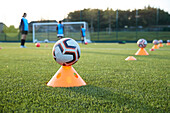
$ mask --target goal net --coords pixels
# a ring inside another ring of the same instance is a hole
[[[33,43],[38,42],[48,42],[46,41],[53,43],[57,41],[58,40],[57,36],[56,25],[59,23],[33,23],[32,27],[33,31]],[[84,22],[63,22],[64,28],[64,37],[67,37],[75,39],[77,41],[81,41],[81,29],[80,31],[82,24],[86,30],[86,40],[87,42],[91,42],[90,37],[90,35],[88,27],[88,23]]]

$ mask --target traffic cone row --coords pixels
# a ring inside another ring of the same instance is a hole
[[[137,55],[149,55],[147,51],[143,48],[141,48],[134,54]],[[155,49],[159,49],[159,47],[163,47],[163,44],[161,43],[158,44],[160,45],[155,44],[150,50],[151,51],[155,51]],[[125,60],[138,60],[136,58],[132,56],[128,56]],[[165,44],[169,46],[170,44],[170,43]]]
[[[75,70],[72,66],[61,66],[60,68],[51,79],[47,84],[47,86],[58,87],[74,87],[85,86],[86,84],[85,82]],[[147,51],[143,48],[141,48],[134,54],[137,55],[149,55]],[[150,51],[154,51],[154,49],[159,49],[159,47],[163,47],[163,45],[161,44],[157,45],[155,44],[150,50]],[[130,56],[125,59],[126,60],[138,60],[135,57],[131,56]],[[167,45],[170,45],[170,43],[167,43]]]

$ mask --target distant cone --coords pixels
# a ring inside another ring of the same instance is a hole
[[[130,56],[125,59],[126,60],[136,60],[136,58],[132,56]]]
[[[157,46],[162,47],[163,47],[163,44],[161,43]]]
[[[155,45],[151,48],[154,49],[159,49],[159,46],[157,45]]]
[[[75,70],[72,66],[61,66],[61,67],[52,78],[47,84],[47,86],[58,87],[75,87],[82,86],[86,85],[86,84],[82,78],[80,76]]]
[[[165,44],[169,46],[170,46],[170,43]]]
[[[136,55],[149,55],[145,49],[144,48],[140,48],[135,54]]]

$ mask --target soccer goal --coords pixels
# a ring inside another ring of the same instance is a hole
[[[49,42],[53,43],[57,41],[59,39],[57,38],[56,25],[59,23],[33,23],[32,27],[33,33],[33,43],[40,42]],[[84,25],[84,27],[86,30],[86,38],[87,42],[91,42],[90,37],[90,35],[88,27],[88,23],[86,22],[63,22],[64,28],[64,37],[67,37],[75,39],[76,41],[80,41],[81,39],[81,30],[80,30],[82,25]]]

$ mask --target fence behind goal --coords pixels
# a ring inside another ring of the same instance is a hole
[[[32,25],[33,31],[33,42],[45,42],[45,40],[48,40],[50,42],[55,42],[59,39],[57,38],[56,25],[59,23],[33,23],[33,27]],[[90,41],[90,34],[88,28],[88,24],[85,22],[63,22],[64,28],[64,37],[67,37],[72,38],[78,41],[82,40],[81,39],[81,26],[83,25],[86,30],[86,38],[89,43]]]

